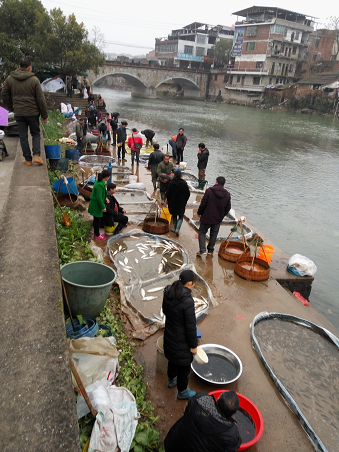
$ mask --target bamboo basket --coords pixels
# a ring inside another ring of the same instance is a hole
[[[88,185],[81,183],[80,182],[77,186],[80,195],[81,195],[87,200],[89,200],[92,193],[92,187],[89,187]]]
[[[242,256],[245,252],[246,255],[250,251],[248,246],[241,242],[233,241],[226,241],[222,243],[221,244],[219,250],[218,255],[225,260],[232,262],[237,262],[237,261],[241,255]]]
[[[270,268],[269,264],[265,261],[261,259],[255,257],[251,257],[249,253],[248,255],[243,255],[239,257],[237,261],[235,266],[234,271],[237,275],[247,280],[252,281],[263,281],[268,279],[270,274]]]
[[[169,232],[169,221],[163,218],[157,217],[152,216],[154,217],[149,217],[144,220],[142,228],[143,231],[148,233],[155,234],[164,234]]]
[[[57,199],[60,205],[66,207],[68,207],[74,209],[78,206],[79,202],[77,196],[73,194],[67,194],[69,193],[65,194],[61,194],[57,196]]]

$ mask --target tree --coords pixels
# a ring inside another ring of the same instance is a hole
[[[20,59],[24,56],[14,41],[8,37],[5,33],[0,33],[0,83],[13,71],[18,67]]]
[[[328,25],[327,23],[326,28],[330,29],[335,31],[334,43],[332,56],[334,60],[338,60],[339,46],[339,17],[335,16],[329,16],[331,17],[326,20],[329,20]]]
[[[100,28],[96,26],[95,25],[92,29],[91,34],[91,38],[90,40],[92,44],[94,44],[101,52],[106,46],[105,37],[103,33],[101,33]]]
[[[221,39],[211,48],[211,52],[215,59],[215,61],[223,64],[228,63],[229,60],[231,55],[231,51],[233,46],[233,40],[229,39]]]
[[[105,56],[97,47],[88,40],[88,33],[83,23],[77,23],[74,13],[68,16],[64,16],[60,8],[51,10],[47,24],[44,20],[39,24],[40,44],[39,50],[41,57],[44,62],[58,67],[63,75],[83,72],[89,69],[96,71],[105,63]]]

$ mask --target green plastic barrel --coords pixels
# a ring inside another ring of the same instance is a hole
[[[73,316],[80,315],[84,317],[96,318],[100,315],[110,294],[111,287],[116,278],[116,272],[111,268],[106,265],[89,261],[79,261],[66,264],[61,267],[61,273],[64,283],[71,311]]]

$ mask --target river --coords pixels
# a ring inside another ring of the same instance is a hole
[[[335,253],[339,250],[339,120],[328,117],[313,116],[249,108],[223,104],[177,99],[143,99],[130,97],[130,93],[103,88],[94,88],[94,92],[100,93],[105,100],[108,111],[120,111],[120,119],[127,118],[130,128],[135,127],[139,130],[150,128],[156,131],[156,138],[161,146],[165,145],[170,137],[183,127],[188,138],[183,158],[196,173],[198,142],[204,142],[210,153],[206,176],[211,186],[217,176],[222,175],[226,178],[226,187],[232,195],[232,206],[289,255],[299,253],[312,259],[318,267],[309,301],[339,329],[339,279]]]

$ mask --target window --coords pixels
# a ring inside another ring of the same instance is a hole
[[[276,24],[271,26],[271,32],[272,34],[285,35],[286,30],[286,26]]]
[[[293,46],[292,53],[292,55],[296,55],[297,51],[297,46]]]
[[[156,52],[159,53],[173,53],[177,51],[177,45],[176,43],[174,44],[157,44],[155,48]]]
[[[295,40],[298,40],[300,35],[300,33],[301,32],[297,31],[295,33]]]
[[[230,76],[226,75],[224,77],[224,83],[228,83],[229,77]]]
[[[318,48],[319,47],[320,39],[318,39],[320,38],[316,39],[315,47]]]
[[[184,53],[187,54],[193,54],[193,46],[189,46],[185,45],[184,48]]]
[[[253,85],[260,85],[260,77],[253,77]]]
[[[247,36],[256,36],[257,34],[257,28],[259,27],[255,26],[252,26],[247,28]]]
[[[239,74],[237,77],[237,83],[240,83],[241,77]]]
[[[258,61],[257,63],[256,61],[256,68],[258,69],[262,69],[263,67],[263,62],[262,61]]]
[[[317,55],[318,54],[314,54],[313,57],[313,61],[316,61]]]
[[[204,56],[204,52],[205,48],[203,47],[196,47],[196,56]]]
[[[216,82],[218,78],[218,74],[215,74],[214,79]]]
[[[246,49],[247,51],[251,51],[255,50],[255,42],[247,42],[247,46]]]
[[[197,40],[196,42],[200,44],[205,44],[206,40],[206,36],[204,35],[198,34],[197,36]]]

